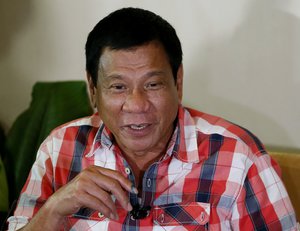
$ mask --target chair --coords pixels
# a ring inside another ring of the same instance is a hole
[[[32,92],[32,100],[28,109],[18,116],[7,135],[5,146],[5,154],[4,158],[5,166],[8,166],[6,170],[8,181],[10,204],[16,200],[26,180],[32,165],[35,159],[37,151],[41,143],[51,131],[53,129],[59,125],[78,118],[92,114],[93,112],[87,91],[86,83],[83,81],[64,81],[62,82],[39,82],[34,85]]]
[[[297,221],[300,221],[300,182],[299,178],[300,174],[300,153],[293,152],[273,151],[269,151],[270,155],[276,160],[280,167],[282,172],[282,178],[288,192],[290,198],[294,207],[297,217]]]

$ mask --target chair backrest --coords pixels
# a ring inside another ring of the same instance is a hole
[[[288,192],[289,196],[291,200],[297,216],[297,220],[300,221],[300,152],[295,152],[269,151],[270,155],[276,160],[279,165],[281,169],[282,174],[282,178]]]
[[[92,114],[93,112],[87,91],[87,87],[85,81],[65,81],[61,82],[39,82],[34,85],[32,93],[32,100],[28,109],[18,116],[7,135],[5,143],[6,151],[4,159],[8,181],[9,189],[10,203],[12,203],[18,196],[25,182],[32,165],[36,157],[37,150],[42,142],[55,127],[72,120]]]

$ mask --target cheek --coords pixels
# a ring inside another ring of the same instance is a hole
[[[114,98],[107,96],[99,96],[98,99],[97,106],[100,117],[103,119],[111,121],[114,121],[120,112],[121,111],[122,101],[119,99]]]
[[[179,104],[180,100],[179,102],[178,92],[176,90],[172,90],[174,91],[166,92],[162,93],[157,96],[157,104],[158,104],[166,110],[166,108],[173,108],[175,107]]]
[[[165,118],[170,119],[170,117],[176,117],[177,112],[179,103],[180,103],[178,98],[177,91],[175,94],[175,92],[172,94],[163,94],[157,97],[152,101],[156,108],[156,111],[161,114],[162,117]]]
[[[118,100],[113,97],[109,94],[108,94],[107,90],[103,89],[100,89],[102,90],[98,92],[97,96],[97,100],[98,108],[99,108],[103,111],[111,109],[111,107],[115,107],[118,103]]]
[[[116,102],[108,102],[110,101],[104,102],[103,101],[98,104],[98,110],[100,115],[105,116],[114,116],[113,113],[114,115],[117,111],[118,107],[115,103]]]

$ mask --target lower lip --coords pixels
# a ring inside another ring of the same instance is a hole
[[[138,130],[139,129],[132,129],[132,128],[128,126],[124,127],[125,132],[129,135],[131,136],[140,137],[144,136],[148,134],[149,134],[150,131],[152,127],[152,125],[150,124],[148,125],[142,129]]]

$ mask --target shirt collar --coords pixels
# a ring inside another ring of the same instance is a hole
[[[90,151],[86,156],[87,157],[89,157],[94,156],[96,151],[101,148],[104,147],[111,149],[113,145],[114,139],[114,138],[111,131],[104,125],[103,121],[101,121],[99,128],[97,132],[93,141],[92,147]]]
[[[198,140],[197,138],[198,136],[195,122],[193,118],[188,111],[180,105],[179,107],[178,114],[178,127],[179,133],[177,141],[178,143],[178,151],[176,155],[178,159],[184,162],[198,163],[202,158],[199,157],[198,144]]]
[[[166,154],[163,158],[173,155],[178,159],[184,162],[190,162],[197,163],[202,160],[207,158],[207,156],[199,154],[198,146],[199,141],[195,122],[194,120],[188,111],[180,105],[179,106],[176,126],[172,136],[169,142]],[[102,121],[101,122],[99,128],[94,139],[92,147],[90,152],[85,157],[90,157],[94,155],[97,150],[102,147],[110,149],[114,146],[114,139],[113,135],[110,130],[106,127]]]

